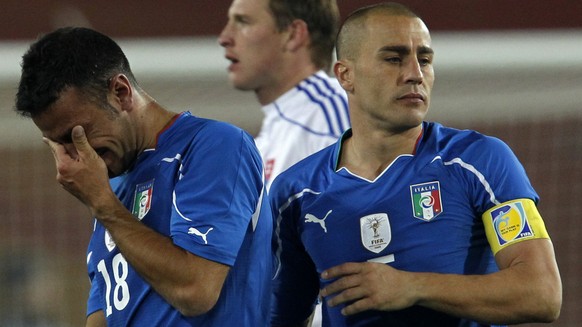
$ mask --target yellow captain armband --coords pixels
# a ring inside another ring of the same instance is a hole
[[[503,203],[492,208],[485,212],[482,216],[487,238],[494,254],[509,245],[525,240],[543,238],[549,238],[548,234],[543,221],[535,204],[531,199],[517,199]]]

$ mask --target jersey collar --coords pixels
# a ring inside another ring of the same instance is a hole
[[[334,154],[334,170],[337,172],[340,168],[338,167],[342,151],[342,146],[344,141],[352,137],[352,129],[350,128],[344,132],[340,138],[336,143]],[[417,154],[421,141],[423,137],[426,126],[426,122],[421,123],[421,131],[419,134],[415,143],[414,149],[412,154],[413,156]]]

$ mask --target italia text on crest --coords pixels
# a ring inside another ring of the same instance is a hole
[[[415,217],[427,221],[429,221],[436,217],[443,212],[441,196],[440,184],[437,180],[432,182],[412,185],[410,187],[413,215]]]
[[[136,187],[132,209],[132,214],[141,221],[150,210],[152,204],[153,190],[154,180],[152,180],[147,182],[135,185]]]

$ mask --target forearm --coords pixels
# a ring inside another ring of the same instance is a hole
[[[482,322],[501,324],[511,324],[527,322],[545,322],[557,319],[561,305],[561,282],[551,243],[547,238],[521,242],[505,248],[496,254],[496,260],[501,271],[491,274],[479,275],[444,274],[425,272],[409,272],[395,269],[387,265],[376,263],[346,263],[325,270],[321,277],[328,280],[337,279],[320,291],[330,307],[346,304],[342,311],[346,316],[369,310],[380,310],[391,311],[404,309],[414,305],[424,306],[450,315]]]
[[[555,261],[550,260],[516,262],[498,272],[487,275],[450,275],[426,273],[417,274],[411,283],[418,295],[418,305],[424,306],[456,316],[468,318],[477,321],[490,323],[509,324],[528,322],[550,322],[557,318],[561,304],[561,284]]]
[[[227,266],[198,257],[174,244],[170,238],[160,234],[143,224],[132,216],[119,201],[112,201],[107,205],[95,211],[95,216],[109,232],[123,256],[139,274],[145,280],[163,297],[184,315],[192,316],[204,313],[211,309],[216,302],[228,270]]]
[[[417,304],[423,306],[455,316],[462,317],[485,323],[500,324],[513,324],[532,320],[536,321],[543,320],[543,317],[537,318],[539,302],[543,300],[538,293],[526,287],[515,292],[507,291],[513,287],[504,288],[499,285],[507,285],[516,281],[506,280],[501,276],[473,276],[453,275],[421,274],[427,276],[418,276],[416,287],[421,288]],[[522,280],[516,283],[530,284]]]

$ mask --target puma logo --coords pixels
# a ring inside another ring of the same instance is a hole
[[[200,231],[193,227],[190,227],[188,231],[188,234],[191,234],[196,235],[201,237],[205,243],[206,244],[208,244],[207,239],[207,234],[214,229],[211,227],[208,229],[206,233],[201,233]]]
[[[311,214],[306,214],[305,218],[305,222],[308,222],[319,223],[325,233],[327,233],[327,229],[325,223],[325,221],[328,216],[332,211],[333,210],[329,210],[327,214],[326,214],[324,218],[320,219],[315,216]]]

